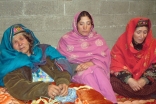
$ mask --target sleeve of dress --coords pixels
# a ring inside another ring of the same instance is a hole
[[[67,59],[61,58],[58,59],[56,59],[55,62],[56,66],[61,70],[64,71],[65,70],[69,72],[72,77],[74,74],[74,68],[73,70],[70,64]]]
[[[131,73],[130,73],[126,71],[120,71],[115,74],[113,75],[115,76],[122,81],[122,82],[127,83],[128,79],[132,77]]]
[[[42,69],[44,71],[53,78],[56,84],[56,85],[63,84],[63,83],[69,85],[69,84],[71,80],[71,75],[66,71],[62,71],[58,69],[55,63],[55,60],[51,60],[50,57],[47,57],[47,61],[45,65],[42,65],[40,66]]]
[[[24,66],[23,68],[22,66],[22,68],[20,68],[12,72],[11,72],[5,76],[3,80],[4,80],[4,82],[5,86],[10,94],[14,97],[21,100],[32,100],[40,97],[41,96],[49,97],[48,94],[48,85],[51,83],[49,82],[43,82],[41,81],[37,82],[33,82],[23,75],[23,70],[25,70],[27,71],[24,72],[25,74],[32,71],[29,71],[30,69],[26,70]]]
[[[152,84],[156,79],[156,63],[153,63],[145,72],[142,76],[142,77],[147,79],[149,82],[148,84]]]

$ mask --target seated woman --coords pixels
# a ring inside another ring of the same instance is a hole
[[[73,73],[72,81],[80,83],[89,85],[90,86],[102,94],[106,98],[114,103],[118,103],[117,102],[114,92],[110,83],[110,69],[109,71],[110,63],[110,50],[107,45],[105,41],[101,35],[94,31],[94,23],[92,18],[90,14],[86,11],[82,11],[82,12],[76,14],[74,18],[73,25],[73,30],[72,30],[64,35],[60,40],[58,44],[58,49],[60,53],[66,56],[68,60],[75,69]]]
[[[70,74],[66,71],[64,71],[70,69],[69,65],[61,63],[60,64],[60,60],[64,60],[67,64],[68,62],[65,57],[60,54],[56,49],[49,45],[44,44],[40,44],[39,40],[36,38],[32,31],[27,28],[21,24],[15,24],[10,27],[4,32],[3,37],[1,41],[0,68],[0,86],[5,86],[10,94],[14,97],[21,100],[33,100],[38,98],[42,96],[53,98],[57,96],[64,96],[68,94],[68,86],[70,82],[71,78]],[[60,69],[56,64],[62,65]],[[56,82],[53,85],[52,82]]]
[[[150,19],[141,17],[137,17],[132,19],[131,19],[127,25],[126,30],[118,39],[117,41],[113,47],[111,53],[111,75],[112,73],[111,79],[111,83],[115,92],[126,97],[137,98],[141,98],[146,99],[155,97],[152,95],[156,94],[156,80],[155,82],[156,76],[156,41],[153,37],[151,27],[151,23]]]

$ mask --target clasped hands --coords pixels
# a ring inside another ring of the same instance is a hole
[[[79,64],[76,68],[76,70],[77,72],[85,70],[89,68],[89,67],[94,65],[94,63],[90,61],[87,62],[86,62]]]
[[[129,78],[127,82],[129,85],[133,90],[134,91],[138,91],[142,89],[145,85],[146,84],[146,80],[142,78],[138,79],[140,80],[136,80],[133,78]]]
[[[68,85],[64,84],[61,84],[57,85],[59,86],[52,84],[48,86],[48,95],[53,99],[57,96],[64,96],[68,95]]]

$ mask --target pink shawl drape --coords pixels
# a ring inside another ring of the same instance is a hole
[[[84,62],[91,61],[96,65],[97,65],[102,68],[108,72],[109,72],[110,62],[110,50],[107,45],[105,41],[101,35],[97,34],[98,33],[93,30],[94,29],[94,25],[92,26],[91,31],[87,36],[83,36],[80,34],[79,33],[77,29],[77,19],[80,13],[77,13],[74,18],[73,25],[73,30],[67,33],[63,36],[62,36],[60,40],[57,48],[61,54],[65,55],[69,61],[69,62],[73,63],[77,63],[79,64]]]

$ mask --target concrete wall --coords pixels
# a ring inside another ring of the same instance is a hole
[[[0,40],[2,36],[4,31],[11,25],[17,23],[21,23],[27,27],[33,30],[35,34],[39,39],[42,43],[47,43],[52,45],[56,47],[58,41],[61,36],[67,32],[72,29],[72,25],[73,17],[76,13],[80,11],[85,10],[89,11],[93,16],[95,24],[95,30],[104,37],[108,44],[110,48],[111,48],[117,39],[123,32],[125,29],[125,27],[130,18],[138,16],[142,16],[147,17],[151,19],[152,23],[153,34],[156,36],[156,0],[0,0]]]

